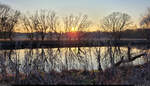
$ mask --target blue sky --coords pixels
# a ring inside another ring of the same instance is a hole
[[[90,18],[97,20],[98,20],[111,13],[115,11],[124,12],[129,13],[127,14],[131,15],[132,19],[137,22],[138,21],[140,20],[140,16],[146,12],[147,7],[150,7],[150,0],[0,0],[1,3],[7,4],[11,6],[11,7],[19,10],[23,12],[36,10],[39,9],[49,9],[54,10],[60,15],[66,15],[71,13],[76,14],[80,13],[84,14],[88,14]]]

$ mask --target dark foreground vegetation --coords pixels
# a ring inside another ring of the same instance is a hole
[[[96,85],[94,84],[103,85],[115,84],[130,85],[146,85],[150,84],[150,77],[149,73],[150,71],[148,70],[150,67],[150,62],[147,63],[142,65],[134,66],[123,67],[119,67],[115,69],[111,69],[111,68],[104,71],[93,70],[93,71],[75,70],[67,70],[69,71],[64,70],[61,72],[52,71],[50,72],[34,72],[29,75],[19,74],[19,77],[16,81],[14,75],[7,74],[7,77],[5,78],[1,77],[0,79],[0,83],[3,84],[11,85],[12,84],[18,84],[22,85],[29,84],[36,85],[38,84],[43,85],[41,84],[48,85],[56,85],[60,84],[75,85]]]

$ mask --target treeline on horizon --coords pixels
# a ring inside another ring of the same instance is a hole
[[[150,34],[150,28],[144,28],[146,29],[139,28],[134,30],[130,29],[129,31],[128,29],[124,31],[119,32],[117,33],[121,33],[121,38],[124,39],[145,39],[148,37],[146,36]],[[89,32],[79,31],[81,32],[76,32],[74,33],[83,35],[82,38],[85,39],[90,39],[88,38],[95,39],[100,39],[112,37],[111,36],[112,33],[111,32],[107,32],[95,31]],[[69,33],[71,33],[71,32],[67,32],[60,34],[61,33],[48,32],[50,33],[45,33],[47,37],[44,38],[48,38],[51,33],[52,38],[55,39],[56,39],[57,34],[58,35],[62,35],[63,38],[64,36],[64,38],[68,36]],[[24,36],[28,36],[32,34],[40,34],[36,32],[31,33],[27,33],[13,32],[14,36],[15,37]],[[71,36],[73,37],[71,38],[75,40],[76,37],[75,36]],[[3,35],[5,33],[1,32],[0,35]],[[0,38],[4,38],[2,36]]]
[[[39,39],[44,40],[48,32],[50,34],[48,34],[50,38],[48,39],[52,39],[53,35],[56,35],[58,40],[62,37],[61,36],[65,34],[70,32],[74,32],[78,33],[77,35],[77,39],[79,40],[83,37],[92,36],[93,38],[92,34],[97,34],[101,33],[106,34],[106,37],[110,35],[112,39],[120,39],[121,37],[134,38],[140,38],[147,37],[145,38],[149,39],[149,33],[150,31],[146,28],[149,28],[150,22],[150,8],[148,8],[147,13],[140,22],[140,26],[141,30],[140,31],[137,27],[135,30],[128,30],[129,27],[132,26],[133,22],[131,20],[131,16],[126,13],[118,12],[114,12],[109,15],[104,17],[100,22],[100,23],[97,28],[98,28],[98,30],[94,32],[90,32],[90,29],[94,29],[91,26],[95,25],[89,20],[87,15],[80,15],[82,14],[76,15],[71,14],[68,16],[60,18],[55,11],[47,10],[41,9],[43,10],[38,10],[32,13],[28,13],[24,14],[17,10],[13,9],[9,6],[4,4],[0,4],[0,38],[3,39],[8,39],[13,40],[14,34],[14,33],[18,33],[16,31],[20,30],[21,31],[28,31],[27,36],[30,40],[34,40],[34,38],[37,34],[39,38]],[[16,30],[16,27],[20,28]],[[74,28],[74,31],[72,31],[72,28]],[[142,30],[142,34],[141,32]]]

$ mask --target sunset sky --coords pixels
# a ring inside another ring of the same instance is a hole
[[[105,16],[106,16],[111,13],[115,11],[124,12],[128,13],[133,18],[131,19],[135,21],[134,22],[138,23],[140,19],[140,16],[146,12],[147,7],[150,7],[150,0],[0,0],[1,3],[7,4],[11,6],[13,8],[20,10],[22,12],[31,11],[39,9],[48,9],[55,10],[60,16],[69,15],[71,13],[76,14],[80,13],[84,14],[88,14],[89,17],[95,21],[98,21]]]

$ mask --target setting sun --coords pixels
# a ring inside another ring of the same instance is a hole
[[[76,32],[77,30],[77,28],[76,27],[72,27],[71,32]]]

